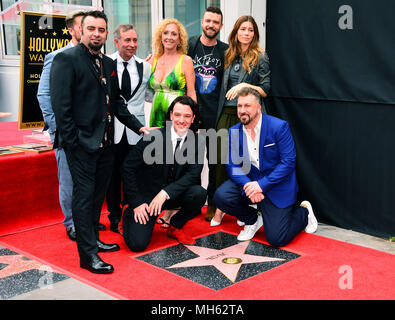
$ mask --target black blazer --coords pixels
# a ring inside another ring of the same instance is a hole
[[[269,58],[266,52],[263,56],[260,52],[258,63],[255,67],[254,66],[248,74],[241,66],[241,70],[239,79],[239,83],[245,82],[260,87],[264,90],[266,94],[269,94],[271,84],[270,77],[270,67]],[[223,106],[225,102],[226,97],[225,97],[227,90],[230,72],[230,71],[233,66],[233,64],[223,71],[224,72],[219,100],[218,113],[217,111],[216,125],[217,125],[222,112]],[[261,100],[262,107],[264,105],[262,98]]]
[[[54,147],[60,146],[71,149],[79,145],[89,153],[98,150],[102,141],[106,124],[107,110],[109,110],[112,122],[114,121],[114,115],[128,127],[137,133],[143,126],[134,115],[130,114],[126,105],[120,95],[116,65],[110,57],[102,56],[104,82],[100,79],[93,65],[86,48],[81,43],[60,53],[53,59],[50,75],[50,94],[57,127]],[[107,95],[109,99],[110,107],[107,107]],[[108,139],[114,140],[113,136]]]
[[[129,153],[124,161],[122,171],[127,204],[133,209],[144,203],[150,203],[153,198],[158,194],[160,190],[164,189],[171,199],[175,199],[191,186],[196,185],[201,185],[201,172],[203,168],[204,158],[205,138],[190,131],[182,145],[181,151],[187,160],[184,164],[174,164],[174,182],[168,183],[169,173],[173,160],[173,153],[170,129],[162,128],[157,130],[152,130],[149,135],[145,135],[134,147]]]

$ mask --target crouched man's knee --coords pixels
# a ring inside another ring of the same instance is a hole
[[[149,239],[148,241],[141,237],[137,237],[138,233],[134,232],[133,229],[133,225],[136,225],[133,220],[134,218],[134,214],[133,210],[128,207],[125,211],[123,215],[123,236],[125,243],[130,250],[134,252],[140,252],[144,251],[147,247],[149,243]]]

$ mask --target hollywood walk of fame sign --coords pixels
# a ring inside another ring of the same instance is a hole
[[[166,270],[215,290],[220,290],[236,283],[274,268],[299,257],[299,255],[282,249],[275,248],[265,244],[251,240],[244,242],[238,242],[236,236],[223,232],[219,232],[197,239],[195,246],[185,246],[181,244],[176,245],[153,252],[139,256],[138,259]]]
[[[48,53],[59,49],[67,45],[71,38],[67,31],[65,23],[65,16],[61,15],[27,12],[23,11],[21,15],[21,60],[20,86],[19,109],[19,129],[26,129],[39,128],[44,126],[43,116],[36,96],[45,58]]]

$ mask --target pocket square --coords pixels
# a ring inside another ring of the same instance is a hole
[[[115,75],[115,71],[113,71],[110,76],[110,77],[114,77]]]
[[[276,144],[274,143],[270,143],[272,144],[268,144],[263,147],[268,147],[273,146]]]

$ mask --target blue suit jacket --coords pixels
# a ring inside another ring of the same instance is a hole
[[[46,55],[44,60],[44,64],[39,84],[37,93],[37,97],[43,116],[45,124],[44,130],[47,129],[51,135],[51,140],[54,135],[52,135],[56,130],[55,116],[52,108],[50,94],[50,71],[53,60],[56,55],[61,52],[72,47],[72,44],[70,40],[69,44],[64,47],[54,51]]]
[[[243,127],[241,122],[229,129],[229,158],[226,166],[229,177],[242,188],[248,182],[257,181],[262,189],[264,195],[270,199],[277,207],[282,208],[292,205],[296,202],[298,187],[295,170],[296,160],[296,152],[292,135],[288,123],[285,121],[262,113],[262,122],[259,147],[259,169],[251,164],[247,148],[247,139],[243,131]]]

